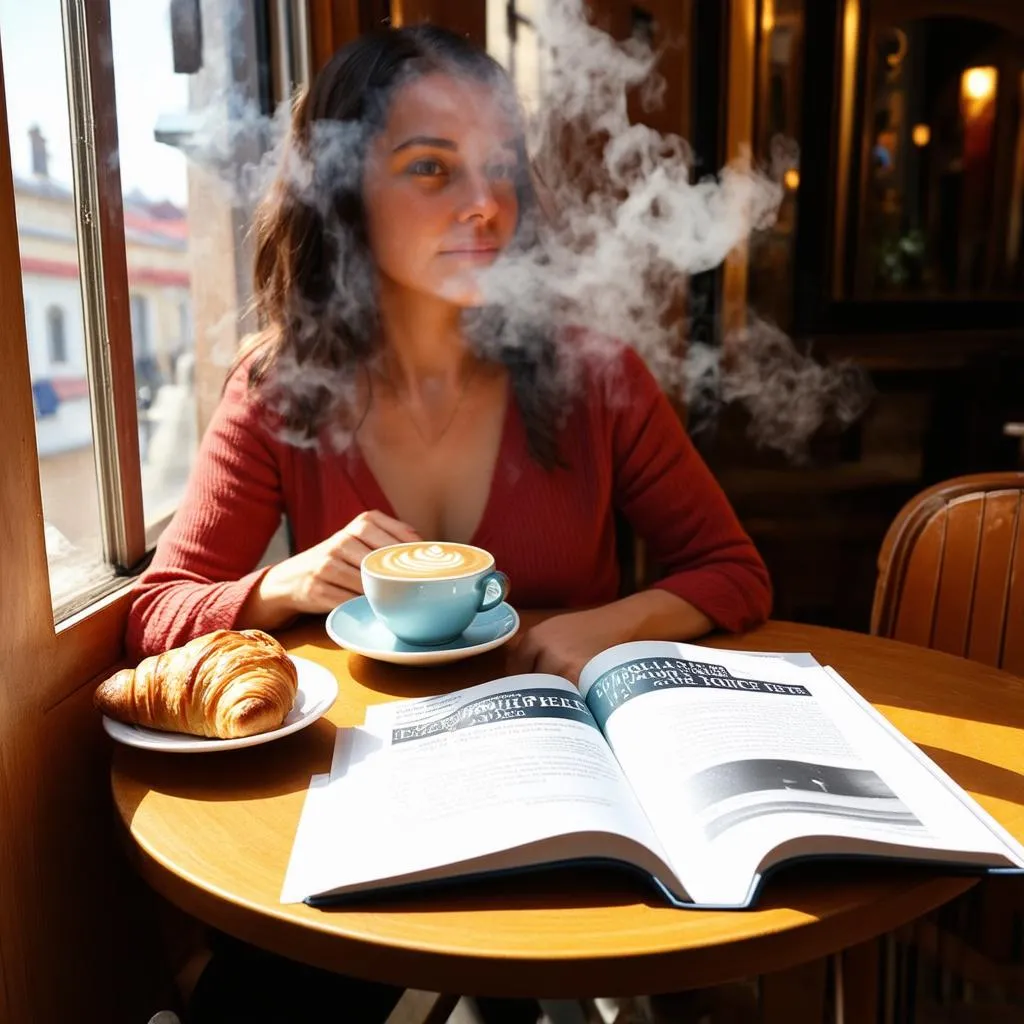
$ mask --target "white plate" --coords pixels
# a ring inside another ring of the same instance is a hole
[[[310,725],[328,711],[335,701],[338,693],[338,683],[333,674],[323,666],[302,657],[288,655],[296,666],[298,678],[296,698],[293,707],[279,728],[250,736],[230,739],[203,738],[188,734],[159,731],[116,721],[106,716],[102,720],[105,731],[114,739],[127,745],[171,753],[201,753],[216,752],[266,743],[298,731]]]
[[[423,666],[443,664],[481,654],[503,645],[517,633],[520,623],[518,613],[504,601],[493,609],[478,614],[462,634],[447,644],[432,646],[410,644],[398,639],[375,617],[364,595],[338,605],[327,617],[326,628],[328,634],[339,646],[366,657],[395,664]]]

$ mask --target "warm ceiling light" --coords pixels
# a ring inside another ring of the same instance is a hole
[[[981,104],[991,100],[996,93],[997,79],[997,72],[995,67],[975,67],[967,70],[963,73],[961,81],[961,90],[964,98],[974,103]]]
[[[921,123],[914,126],[912,132],[912,140],[915,146],[922,148],[929,145],[931,136],[930,127],[926,124]]]
[[[776,23],[774,5],[774,0],[764,0],[762,11],[762,22],[761,27],[763,36],[768,36],[773,32]]]
[[[795,191],[799,188],[800,182],[800,173],[794,168],[790,168],[784,173],[783,180],[785,187],[791,191]]]

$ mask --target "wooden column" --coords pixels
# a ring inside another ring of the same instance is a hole
[[[751,153],[753,148],[754,124],[756,29],[757,0],[732,0],[730,6],[726,146],[726,160],[731,162]],[[723,338],[727,343],[730,334],[746,327],[749,268],[748,243],[745,239],[728,256],[724,265],[722,318],[723,324]]]
[[[310,37],[312,52],[312,70],[314,74],[324,65],[333,53],[347,42],[356,37],[361,31],[360,9],[362,5],[359,0],[309,0]]]
[[[486,46],[486,0],[391,0],[391,19],[394,26],[406,26],[427,22],[443,27],[466,36],[473,42],[482,47]]]

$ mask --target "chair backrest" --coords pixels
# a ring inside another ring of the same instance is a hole
[[[952,653],[1024,675],[1024,472],[967,476],[950,480],[924,491],[907,504],[892,523],[881,548],[871,627],[872,633]]]

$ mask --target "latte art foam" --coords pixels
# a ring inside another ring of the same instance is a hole
[[[377,574],[401,578],[431,578],[467,575],[487,569],[492,565],[492,559],[485,552],[469,546],[453,544],[434,543],[430,544],[407,544],[380,549],[367,556],[365,563],[367,569]]]

